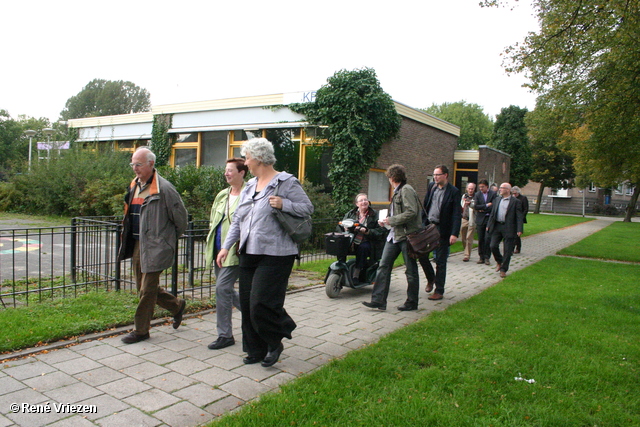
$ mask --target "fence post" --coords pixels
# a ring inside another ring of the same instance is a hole
[[[189,286],[192,290],[194,286],[194,278],[195,240],[193,235],[194,233],[194,224],[191,219],[188,224],[187,231],[186,254],[188,266],[188,279]]]
[[[71,280],[75,285],[76,281],[76,248],[77,243],[76,236],[76,219],[75,217],[71,219],[71,239],[70,258]]]
[[[120,235],[124,226],[120,223],[117,223],[115,230],[116,234],[115,238],[116,244],[115,259],[115,263],[114,280],[115,292],[120,291],[121,287],[121,262],[118,258],[120,249],[121,242]]]

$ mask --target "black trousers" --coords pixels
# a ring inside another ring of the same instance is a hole
[[[291,339],[291,333],[297,325],[284,309],[284,304],[289,278],[296,255],[286,256],[275,256],[240,254],[239,295],[242,318],[243,350],[251,357],[263,358],[269,350],[275,350],[283,338]]]
[[[481,223],[477,223],[476,230],[478,237],[478,252],[480,260],[490,260],[491,258],[490,240],[490,236],[486,229],[488,221],[486,219]]]
[[[491,235],[491,250],[494,256],[496,263],[501,264],[500,270],[506,272],[508,271],[511,257],[512,256],[515,244],[515,237],[506,233],[506,225],[496,223],[493,231]],[[504,240],[504,254],[500,254],[500,243]]]

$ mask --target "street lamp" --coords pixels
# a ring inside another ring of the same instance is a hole
[[[32,137],[36,135],[36,131],[32,130],[27,130],[23,133],[28,137],[29,137],[29,146],[28,165],[28,169],[30,172],[31,168],[32,148]]]
[[[47,135],[47,160],[49,160],[50,156],[51,145],[50,142],[50,138],[55,132],[55,130],[51,128],[45,128],[42,130],[45,135]]]

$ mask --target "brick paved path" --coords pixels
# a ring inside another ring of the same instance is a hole
[[[336,300],[327,298],[322,285],[288,295],[285,306],[298,324],[292,340],[285,340],[285,349],[280,362],[270,368],[243,364],[239,312],[234,312],[235,345],[219,351],[208,350],[206,346],[216,338],[215,312],[186,319],[177,331],[167,324],[153,327],[149,341],[130,345],[121,344],[120,336],[107,337],[14,360],[4,361],[0,366],[0,426],[74,426],[194,426],[202,424],[246,402],[328,362],[429,314],[478,293],[501,280],[493,266],[477,265],[475,250],[471,262],[462,262],[462,253],[450,256],[445,298],[437,302],[428,301],[422,292],[419,310],[402,313],[394,308],[404,302],[406,287],[404,268],[394,270],[387,311],[366,309],[360,302],[370,299],[371,287],[358,290],[344,289]],[[523,253],[512,257],[510,272],[524,268],[605,227],[613,220],[599,219],[569,228],[528,237],[523,240]],[[58,412],[53,404],[95,405],[96,413],[75,414]],[[11,403],[39,405],[31,409],[52,410],[47,413],[11,413]],[[421,288],[426,283],[421,276]]]

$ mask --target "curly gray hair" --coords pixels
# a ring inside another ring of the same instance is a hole
[[[247,152],[253,158],[264,164],[269,165],[275,164],[276,160],[272,143],[265,138],[253,138],[243,143],[240,151],[242,156],[246,156]]]

